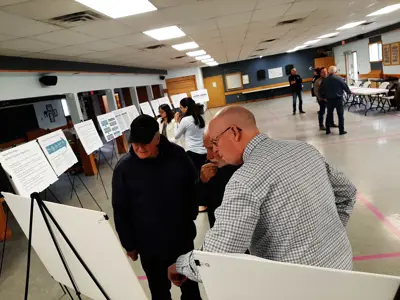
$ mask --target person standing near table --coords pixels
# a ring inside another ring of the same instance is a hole
[[[297,73],[297,71],[294,67],[291,71],[291,74],[288,78],[292,94],[293,100],[293,115],[297,114],[296,113],[296,106],[297,98],[299,98],[299,112],[303,114],[304,113],[303,109],[302,90],[302,78]]]
[[[326,130],[326,134],[331,134],[330,128],[333,121],[333,115],[335,108],[338,115],[339,131],[340,135],[348,134],[347,133],[344,128],[344,117],[343,98],[344,92],[350,95],[351,91],[345,81],[340,77],[336,75],[337,71],[336,66],[330,66],[328,72],[329,76],[323,80],[320,86],[319,91],[319,95],[320,99],[327,101],[327,109]]]

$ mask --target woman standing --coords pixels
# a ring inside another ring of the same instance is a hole
[[[163,135],[169,140],[172,142],[175,142],[175,125],[176,123],[174,119],[174,115],[169,105],[168,104],[164,104],[160,106],[159,107],[160,120],[159,118],[160,133]]]
[[[175,135],[175,139],[178,140],[183,136],[184,138],[185,150],[200,174],[201,167],[205,164],[207,158],[207,151],[203,144],[203,138],[205,127],[205,122],[200,113],[202,108],[197,104],[196,104],[192,98],[185,98],[180,101],[180,107],[181,113],[177,112],[175,115],[176,126]],[[208,208],[200,206],[199,211],[204,212]],[[204,205],[204,203],[199,203],[199,205]]]

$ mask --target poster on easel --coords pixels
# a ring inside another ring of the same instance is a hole
[[[167,96],[157,99],[160,106],[165,104],[169,106],[171,109],[172,107],[171,102],[170,102],[168,97]]]
[[[201,104],[202,104],[209,101],[209,98],[207,89],[200,89],[202,90],[192,91],[191,94],[192,98],[196,103]]]
[[[4,151],[0,153],[0,162],[4,170],[10,178],[10,182],[18,195],[28,197],[35,192],[41,192],[58,180],[56,173],[53,170],[41,148],[36,140],[32,141]]]
[[[180,101],[183,99],[188,97],[189,96],[185,93],[181,93],[183,94],[179,94],[170,96],[172,102],[175,109],[181,108],[180,107]]]
[[[98,133],[92,120],[89,120],[75,125],[74,127],[76,132],[85,151],[88,155],[92,154],[95,151],[103,147],[103,143]]]
[[[151,105],[155,114],[157,114],[158,113],[160,104],[159,105],[158,99],[153,100],[151,101]]]
[[[114,115],[119,126],[121,130],[121,132],[123,132],[129,129],[129,123],[126,123],[124,116],[124,114],[128,114],[123,110],[125,109],[117,109],[119,110],[112,111],[113,115]]]
[[[130,129],[130,125],[134,119],[138,117],[140,115],[138,111],[136,106],[134,105],[132,105],[124,108],[127,113],[127,122],[129,123],[129,127]]]
[[[77,158],[72,149],[63,131],[62,130],[58,130],[51,133],[45,135],[38,138],[38,142],[41,148],[57,176],[60,176],[71,167],[78,162]]]
[[[98,121],[105,138],[106,141],[108,142],[122,135],[122,133],[117,121],[113,113],[109,113],[97,116]]]
[[[142,109],[143,114],[148,115],[152,117],[154,117],[154,114],[149,102],[143,102],[145,103],[140,103],[141,111]]]

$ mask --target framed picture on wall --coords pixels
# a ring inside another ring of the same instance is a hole
[[[388,66],[391,65],[391,45],[389,44],[384,44],[382,48],[382,62],[384,66]]]
[[[225,77],[226,88],[227,90],[231,90],[242,89],[243,87],[243,82],[242,73],[240,72],[236,72],[234,73],[226,74]]]
[[[395,42],[397,43],[393,43],[389,46],[391,46],[391,65],[398,65],[400,64],[400,60],[399,55],[400,55],[399,50],[400,52],[399,48],[400,42]]]

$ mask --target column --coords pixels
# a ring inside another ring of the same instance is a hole
[[[81,122],[84,118],[82,113],[79,100],[77,94],[73,93],[67,93],[69,94],[65,94],[68,107],[71,117],[73,124],[77,124]]]

